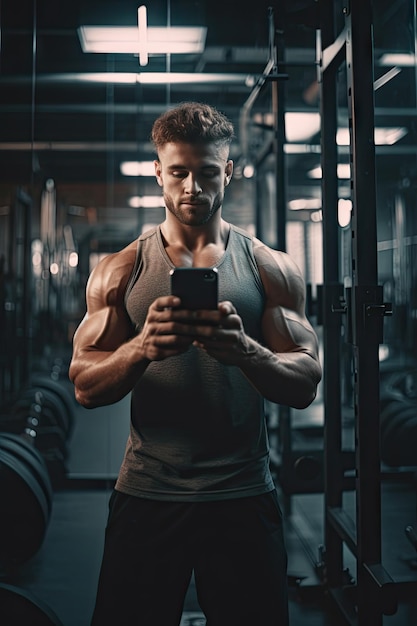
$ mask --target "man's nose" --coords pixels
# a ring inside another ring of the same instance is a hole
[[[194,195],[196,195],[202,192],[202,188],[199,183],[197,177],[192,175],[193,174],[189,174],[189,176],[185,179],[185,183],[184,188],[185,192]]]

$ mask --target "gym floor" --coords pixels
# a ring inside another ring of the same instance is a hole
[[[33,595],[59,618],[64,626],[88,626],[93,607],[101,556],[109,496],[119,467],[127,436],[129,420],[129,400],[125,399],[116,405],[88,411],[74,403],[74,425],[68,445],[67,480],[64,486],[55,490],[51,517],[42,547],[32,560],[21,567],[15,578],[6,582],[21,587]],[[312,563],[318,559],[319,547],[322,543],[323,494],[301,494],[290,498],[290,513],[286,513],[286,535],[289,563],[290,595],[290,626],[341,626],[347,623],[328,605]],[[417,580],[417,555],[405,536],[405,526],[416,524],[416,495],[411,486],[405,483],[391,482],[383,487],[383,564],[395,580]],[[384,626],[417,626],[417,600],[401,602],[396,615],[383,617]],[[186,599],[181,626],[203,626],[205,621],[198,605],[192,580]],[[354,577],[355,562],[348,552],[345,557],[348,569]],[[346,506],[353,505],[353,494],[347,494]],[[303,417],[308,419],[308,410]]]

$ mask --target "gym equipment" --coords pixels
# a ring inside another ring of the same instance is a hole
[[[4,504],[0,518],[0,568],[5,571],[11,571],[27,561],[38,552],[43,542],[50,518],[52,503],[52,488],[47,468],[42,455],[21,436],[14,436],[9,433],[0,433],[0,487],[2,500]]]
[[[4,626],[21,626],[25,625],[32,626],[62,626],[62,623],[52,609],[30,592],[14,585],[0,583],[0,623]]]
[[[17,188],[13,202],[2,215],[1,224],[1,248],[2,252],[0,262],[0,306],[2,310],[0,316],[1,323],[0,336],[1,355],[0,360],[0,394],[4,401],[8,401],[19,388],[27,377],[31,367],[32,325],[31,261],[30,248],[32,205],[32,200],[23,189]]]
[[[399,371],[391,372],[383,378],[380,396],[380,425],[381,447],[381,460],[387,465],[392,467],[411,466],[417,466],[417,370],[411,365]]]
[[[301,480],[309,481],[314,480],[319,477],[322,473],[322,459],[318,458],[315,454],[309,453],[298,457],[294,464],[294,470],[297,477]]]
[[[296,494],[319,493],[323,491],[323,450],[312,450],[292,449],[291,451],[285,450],[280,457],[280,464],[276,467],[277,480],[284,496],[291,496]]]
[[[380,415],[395,398],[380,397],[380,357],[384,334],[385,317],[392,314],[392,305],[383,301],[384,289],[378,282],[378,248],[376,216],[375,161],[374,127],[373,28],[372,5],[371,1],[353,0],[343,10],[344,24],[337,24],[336,5],[330,0],[319,0],[319,83],[320,89],[324,275],[323,285],[324,414],[324,547],[319,567],[328,597],[348,623],[357,626],[382,626],[384,616],[395,613],[400,599],[407,599],[415,593],[414,581],[394,579],[383,565],[381,509],[381,446],[386,456],[405,449],[403,437],[412,430],[414,418],[411,410],[394,425],[390,419],[384,420],[384,428],[391,430],[381,436]],[[339,125],[339,69],[343,62],[346,75],[352,210],[346,237],[338,229],[337,209],[339,188],[337,177],[338,147],[335,138]],[[351,408],[354,439],[354,469],[355,487],[351,509],[347,504],[344,491],[345,468],[343,463],[345,415],[341,408]],[[351,358],[345,378],[353,392],[348,406],[342,406],[341,363],[340,354],[342,336]],[[345,553],[347,549],[354,560],[355,579],[346,585]],[[337,292],[342,280],[345,299],[341,307]],[[394,258],[404,248],[397,240]],[[338,314],[345,314],[343,329]],[[346,247],[340,251],[339,240]]]
[[[11,419],[15,421],[15,428],[19,428],[20,424],[25,424],[28,419],[34,422],[33,426],[37,432],[39,437],[44,432],[46,434],[55,432],[57,441],[57,447],[61,447],[65,451],[70,425],[70,421],[63,404],[59,398],[46,390],[28,389],[23,391],[19,398],[11,408]]]
[[[74,410],[75,402],[74,398],[68,390],[53,377],[53,370],[51,374],[35,373],[30,376],[30,386],[55,393],[61,400],[65,406],[70,423],[68,431],[68,435],[71,434],[73,410]]]
[[[31,393],[26,398],[24,394],[0,419],[0,430],[8,432],[17,436],[23,433],[41,455],[45,462],[54,487],[59,487],[66,473],[67,443],[67,434],[61,423],[64,418],[55,403],[49,405],[44,403],[44,392],[35,391],[33,399]],[[64,427],[66,422],[65,418]]]
[[[384,381],[383,389],[381,392],[381,398],[391,398],[417,400],[417,370],[413,366],[399,371],[391,373]]]
[[[0,448],[8,451],[12,453],[28,466],[30,470],[35,476],[44,492],[46,498],[48,509],[50,515],[52,507],[53,491],[52,485],[44,460],[42,456],[34,446],[29,438],[21,435],[17,435],[10,433],[0,432]]]
[[[13,402],[3,409],[3,413],[0,417],[0,429],[17,435],[25,433],[27,437],[32,439],[34,445],[41,453],[46,463],[54,489],[60,487],[66,475],[67,443],[71,435],[73,426],[73,413],[75,401],[62,382],[58,382],[56,378],[62,366],[56,362],[49,373],[34,373],[30,378],[29,383],[18,392]]]
[[[392,467],[407,466],[417,466],[417,402],[394,399],[387,403],[380,413],[381,451],[381,458],[383,462]]]

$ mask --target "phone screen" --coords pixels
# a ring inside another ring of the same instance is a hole
[[[217,309],[218,299],[218,272],[216,268],[190,268],[176,268],[171,271],[171,294],[178,296],[181,300],[181,308],[193,310],[202,309]]]

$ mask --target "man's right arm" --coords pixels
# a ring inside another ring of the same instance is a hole
[[[87,408],[93,408],[117,402],[130,392],[143,374],[151,361],[164,359],[181,353],[188,349],[194,338],[182,334],[180,327],[173,317],[172,310],[178,303],[178,299],[173,296],[160,297],[150,306],[143,328],[136,335],[124,305],[125,290],[134,262],[135,247],[130,246],[123,251],[105,258],[93,271],[88,281],[86,293],[87,313],[76,331],[73,341],[73,353],[69,371],[69,376],[75,387],[75,396],[78,402]]]
[[[88,281],[86,292],[87,313],[76,331],[73,340],[73,353],[68,375],[74,384],[76,398],[79,403],[88,408],[114,403],[126,395],[132,387],[132,381],[147,367],[147,362],[135,353],[135,343],[132,343],[133,329],[124,306],[124,291],[135,259],[128,250],[105,258],[93,271]]]

